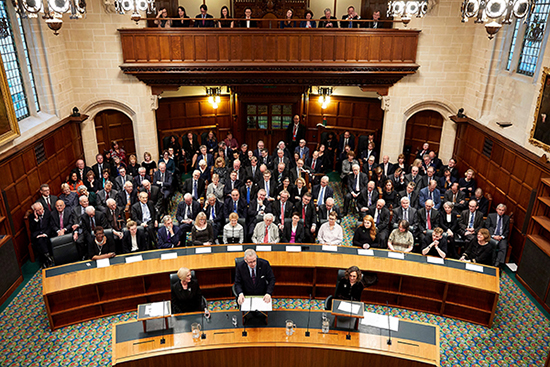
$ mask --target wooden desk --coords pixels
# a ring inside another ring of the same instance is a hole
[[[459,319],[491,327],[499,295],[499,277],[497,268],[484,266],[483,273],[465,270],[465,263],[446,259],[444,265],[431,264],[421,255],[405,254],[405,260],[388,258],[386,250],[374,250],[374,256],[357,255],[357,248],[339,246],[337,252],[324,252],[318,244],[303,246],[304,251],[295,253],[285,252],[285,245],[272,245],[272,252],[259,252],[259,256],[271,262],[276,279],[274,298],[308,298],[310,293],[315,299],[323,299],[334,293],[337,271],[355,265],[362,269],[378,273],[379,283],[363,291],[361,301],[372,304],[379,304],[416,310]],[[157,250],[142,253],[144,260],[140,262],[125,264],[124,256],[118,256],[110,260],[120,264],[98,269],[94,261],[82,262],[43,270],[43,295],[47,312],[52,329],[106,316],[135,310],[138,304],[165,300],[170,298],[169,274],[176,271],[182,266],[195,270],[204,295],[208,300],[223,299],[233,299],[231,288],[234,278],[234,258],[243,256],[243,252],[227,252],[227,246],[213,246],[211,254],[195,254],[196,248],[185,248],[174,250]],[[160,255],[166,252],[178,252],[177,259],[161,260]],[[256,247],[253,245],[244,245],[244,249]]]
[[[205,325],[206,339],[193,340],[190,330],[191,322],[201,322],[201,314],[189,314],[172,317],[171,327],[164,337],[166,343],[160,344],[163,335],[161,330],[149,333],[142,333],[140,322],[134,321],[126,322],[113,325],[112,352],[112,366],[152,367],[177,365],[224,366],[302,366],[332,367],[346,364],[376,366],[439,366],[440,361],[439,340],[439,326],[404,320],[400,320],[398,332],[392,332],[392,345],[387,344],[388,334],[387,330],[360,325],[359,331],[351,331],[351,340],[346,340],[347,329],[331,329],[327,335],[321,332],[321,311],[312,312],[310,322],[310,337],[305,337],[308,311],[277,310],[270,312],[270,325],[259,327],[247,327],[247,336],[243,337],[239,312],[213,312],[211,322]],[[292,320],[298,325],[293,335],[287,338],[283,322],[288,319]],[[240,327],[234,328],[231,324],[231,315],[238,315]]]

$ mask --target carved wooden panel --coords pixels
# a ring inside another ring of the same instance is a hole
[[[520,258],[524,242],[524,237],[521,232],[527,214],[531,192],[537,188],[541,178],[550,176],[550,166],[541,164],[535,155],[529,152],[524,148],[508,140],[473,121],[466,121],[458,124],[457,138],[455,142],[454,154],[458,161],[458,167],[462,173],[471,167],[476,174],[477,185],[493,196],[493,208],[489,209],[493,212],[499,203],[507,204],[508,212],[514,212],[514,227],[510,236],[510,242],[512,246],[512,256],[516,261]],[[493,145],[490,159],[482,154],[483,146],[485,139],[492,139]]]
[[[44,183],[50,184],[52,194],[57,195],[61,193],[60,184],[65,181],[70,171],[75,165],[77,159],[83,157],[83,151],[80,125],[73,123],[67,123],[25,148],[2,160],[0,164],[0,188],[5,191],[14,224],[14,241],[17,257],[20,264],[24,262],[28,255],[28,247],[29,239],[27,235],[23,219],[25,213],[39,196],[39,186]],[[34,145],[44,144],[46,159],[43,163],[37,164],[34,149]]]

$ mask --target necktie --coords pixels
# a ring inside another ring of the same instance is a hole
[[[189,204],[187,207],[187,217],[190,218],[191,218],[191,207]]]
[[[376,223],[378,226],[380,219],[380,214],[378,208],[376,211]]]
[[[49,196],[46,198],[47,206],[48,204],[48,209],[51,211],[50,197]]]
[[[432,200],[433,200],[433,192],[431,191],[429,191],[429,199]]]
[[[269,237],[268,228],[266,225],[265,230],[264,243],[268,243],[269,241]]]
[[[106,200],[110,199],[109,198],[109,192],[106,192]]]
[[[321,188],[318,201],[318,205],[322,205],[324,202],[324,193],[325,187],[321,187]]]
[[[238,202],[234,201],[234,213],[237,213],[237,203]]]
[[[161,178],[161,182],[164,182],[164,174],[162,171],[160,177]]]
[[[495,235],[500,236],[501,234],[501,216],[497,216],[497,223],[496,228]]]
[[[60,215],[60,229],[62,230],[64,229],[63,224],[63,212],[61,212]]]
[[[193,195],[195,199],[198,199],[197,185],[197,181],[195,180],[194,179],[193,190]]]
[[[296,140],[296,136],[298,127],[298,125],[294,125],[293,138],[293,140]]]
[[[313,171],[315,168],[316,160],[315,158],[312,163],[312,166],[311,167]]]
[[[266,180],[265,183],[266,197],[268,198],[270,197],[269,192],[269,184]]]
[[[371,190],[368,194],[368,206],[371,206],[372,204],[372,192]]]
[[[406,208],[404,211],[403,219],[407,221],[408,221],[408,211]]]
[[[171,236],[170,231],[167,227],[167,238],[170,239],[171,239]]]
[[[352,28],[352,22],[351,21],[347,22],[349,23],[348,26],[348,28]]]
[[[98,169],[99,173],[100,174],[101,174],[103,170],[103,167],[101,163],[99,166],[99,171]]]
[[[427,213],[427,229],[430,230],[432,229],[431,223],[430,212],[429,210]]]
[[[304,222],[304,226],[305,224],[306,210],[304,205],[303,207],[302,212],[302,218]]]
[[[471,213],[470,215],[469,228],[473,228],[474,222],[474,213]]]
[[[252,176],[254,179],[255,175],[256,168],[254,165],[252,168]]]
[[[231,188],[233,191],[234,187],[235,181],[232,180],[231,183]]]
[[[205,24],[205,15],[203,15],[202,18],[203,18],[202,23],[203,27]]]
[[[211,215],[212,220],[215,220],[215,213],[214,206],[212,206]]]
[[[358,175],[355,175],[356,189],[355,191],[359,191],[359,184]]]
[[[453,203],[456,203],[456,194],[453,194]]]
[[[256,277],[255,270],[256,269],[252,269],[252,282],[255,287],[255,285]]]
[[[250,187],[247,187],[247,204],[251,203],[250,202]]]
[[[281,224],[285,225],[284,224],[284,203],[282,203],[281,206]]]
[[[91,220],[91,228],[93,232],[95,229],[95,218],[92,217]]]

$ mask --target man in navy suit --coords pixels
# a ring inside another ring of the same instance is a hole
[[[439,210],[441,205],[441,197],[439,189],[437,189],[437,180],[431,180],[428,186],[420,190],[419,197],[419,206],[424,208],[426,200],[433,200],[434,204],[434,209]]]
[[[172,219],[170,215],[165,215],[162,219],[164,226],[158,230],[158,248],[171,248],[180,246],[180,238],[181,232],[178,226],[174,226]]]
[[[195,20],[194,23],[194,27],[214,27],[214,21],[212,20],[213,16],[207,13],[208,8],[206,4],[202,4],[200,7],[200,14],[196,15],[195,18],[201,18],[201,20]]]
[[[180,237],[184,242],[186,237],[187,232],[191,231],[194,221],[197,215],[201,211],[200,204],[196,201],[195,201],[190,193],[186,193],[184,196],[184,201],[180,202],[177,207],[176,218],[178,222],[181,232]]]
[[[198,200],[202,197],[204,197],[205,191],[205,183],[204,179],[200,178],[200,170],[194,170],[191,178],[186,179],[183,186],[183,193],[189,193],[192,195],[193,199]]]
[[[507,208],[506,205],[501,203],[496,207],[496,213],[489,214],[485,222],[485,226],[489,231],[491,238],[497,241],[497,247],[498,251],[494,266],[499,267],[505,263],[508,244],[510,217],[505,214]]]
[[[211,222],[213,229],[213,234],[215,239],[218,239],[218,234],[222,233],[225,222],[224,211],[223,204],[217,200],[215,194],[210,194],[207,198],[207,204],[202,211],[207,215],[207,220]]]
[[[308,160],[309,159],[310,151],[308,147],[307,148],[305,139],[301,139],[298,146],[295,149],[295,153],[298,153],[300,158],[304,160],[304,162]]]
[[[166,162],[160,162],[158,166],[160,168],[153,174],[153,180],[152,184],[159,187],[163,194],[164,200],[167,201],[167,199],[172,193],[172,186],[173,176],[171,172],[166,170]]]
[[[245,299],[245,295],[263,295],[264,302],[269,303],[274,289],[275,279],[272,269],[268,261],[257,257],[256,252],[252,249],[247,249],[244,254],[244,261],[237,264],[235,274],[235,289],[238,296],[238,304],[241,306]]]
[[[240,197],[239,189],[233,189],[230,195],[230,197],[225,200],[224,208],[224,212],[225,218],[229,218],[229,216],[232,212],[236,212],[239,216],[239,218],[246,218],[246,207],[247,209],[246,201]]]
[[[71,221],[71,210],[66,207],[65,203],[61,200],[57,200],[55,203],[55,209],[51,213],[50,222],[50,226],[52,233],[56,233],[57,236],[61,236],[68,233],[72,232]]]
[[[206,145],[202,145],[199,147],[200,153],[197,158],[195,168],[197,168],[198,170],[200,160],[204,160],[206,163],[209,170],[212,166],[213,166],[214,162],[212,154],[208,153]]]
[[[331,198],[334,196],[334,192],[332,188],[328,185],[329,181],[329,177],[327,176],[323,176],[319,185],[314,186],[312,193],[314,200],[317,200],[317,206],[324,204],[329,197]]]
[[[144,180],[148,180],[151,178],[146,174],[146,170],[144,167],[140,167],[138,170],[138,176],[136,176],[133,180],[134,188],[135,186],[136,190],[142,187],[142,183]]]

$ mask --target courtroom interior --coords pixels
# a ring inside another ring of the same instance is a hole
[[[513,366],[550,366],[550,127],[550,53],[546,55],[550,0],[347,0],[57,0],[0,0],[0,37],[2,106],[0,110],[0,266],[5,270],[0,285],[0,366],[101,365],[147,366],[200,362],[205,365],[333,365],[337,360],[374,365],[425,366],[484,365]]]

